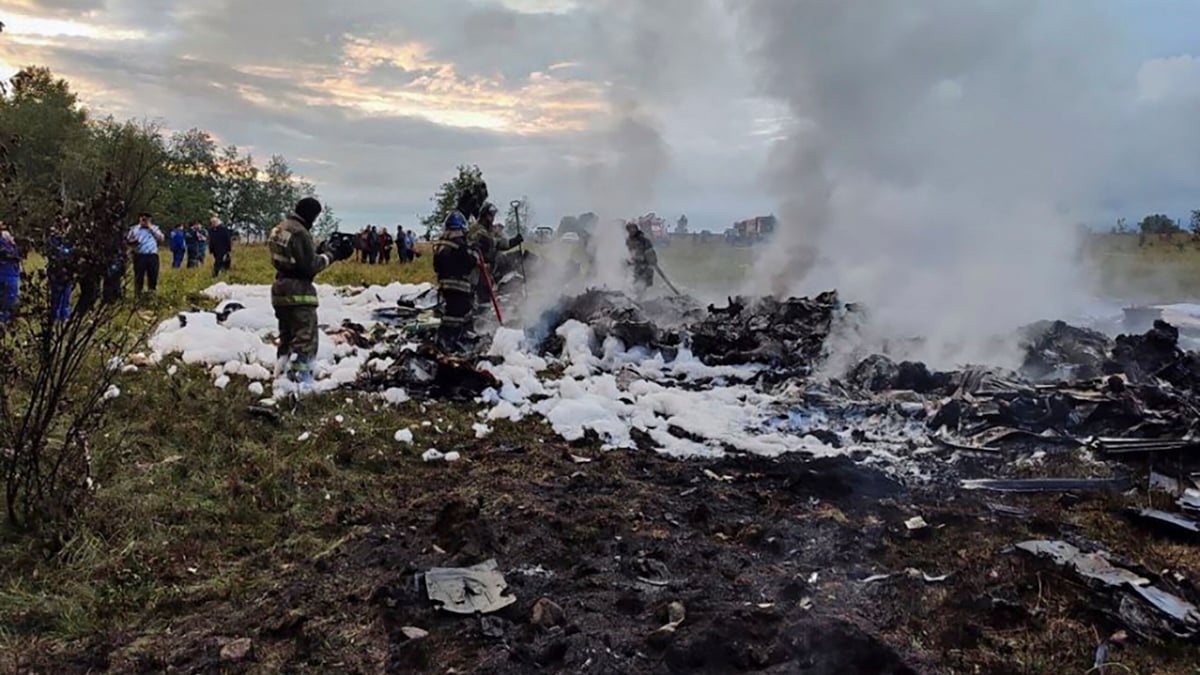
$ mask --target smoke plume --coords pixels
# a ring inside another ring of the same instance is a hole
[[[911,356],[933,361],[996,360],[989,338],[1031,320],[1068,315],[1086,299],[1078,268],[1080,214],[1070,210],[1073,205],[1093,202],[1090,191],[1111,156],[1102,140],[1113,131],[1111,120],[1095,111],[1109,106],[1102,59],[1074,40],[1104,41],[1104,23],[1082,3],[1069,3],[1070,10],[1027,1],[893,0],[865,3],[836,0],[750,0],[730,4],[759,74],[762,94],[787,103],[794,121],[769,160],[769,183],[779,202],[780,229],[775,244],[764,249],[748,288],[753,292],[783,294],[837,288],[845,299],[865,303],[872,319],[864,329],[875,339],[922,337],[923,350]]]

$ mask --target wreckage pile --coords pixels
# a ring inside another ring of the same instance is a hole
[[[837,310],[842,309],[836,292],[831,291],[812,298],[791,298],[782,301],[769,297],[750,300],[743,298],[730,299],[727,308],[709,306],[707,317],[689,327],[693,352],[709,365],[736,365],[754,363],[766,364],[794,373],[800,369],[808,369],[822,356]]]
[[[1161,321],[1143,336],[1120,336],[1115,343],[1102,334],[1057,323],[1030,327],[1026,358],[1020,372],[1004,372],[992,369],[971,369],[955,373],[929,373],[919,364],[891,364],[877,356],[858,365],[851,375],[851,381],[872,391],[906,390],[946,397],[928,423],[932,432],[946,432],[942,439],[957,438],[957,444],[968,449],[989,450],[997,429],[1019,431],[1084,444],[1085,439],[1097,439],[1100,447],[1122,445],[1107,438],[1183,441],[1193,438],[1200,420],[1200,355],[1185,352],[1178,346],[1179,332]]]
[[[1026,358],[1018,371],[981,367],[939,373],[922,364],[873,355],[853,366],[842,380],[818,385],[807,378],[824,356],[836,324],[855,314],[832,291],[813,298],[731,298],[725,307],[703,307],[688,297],[664,297],[640,303],[621,293],[595,289],[561,301],[527,332],[500,328],[478,354],[459,359],[440,354],[430,343],[437,324],[431,287],[395,285],[350,293],[322,286],[321,318],[326,326],[318,358],[318,392],[349,386],[403,401],[411,397],[490,401],[492,419],[554,414],[573,435],[595,433],[611,447],[634,447],[642,434],[660,431],[716,451],[760,447],[732,442],[730,436],[785,434],[769,443],[770,453],[811,448],[814,437],[833,448],[864,446],[864,438],[886,436],[888,422],[907,429],[919,419],[937,444],[966,451],[997,452],[1010,440],[1026,444],[1033,438],[1078,445],[1091,438],[1104,454],[1127,455],[1192,446],[1200,420],[1200,355],[1179,348],[1179,330],[1159,320],[1146,334],[1116,338],[1060,322],[1036,324],[1021,331]],[[174,351],[186,362],[208,365],[218,386],[227,386],[232,375],[267,380],[274,365],[273,324],[267,288],[218,285],[209,292],[224,301],[216,312],[189,312],[163,324],[151,343],[157,358]],[[739,411],[700,411],[699,416],[725,420],[722,425],[686,424],[680,406],[704,403],[694,396],[704,391],[709,406],[729,398]],[[625,406],[653,405],[652,419]],[[681,387],[694,397],[685,402]]]
[[[704,307],[685,297],[638,301],[612,291],[594,290],[563,300],[529,330],[498,327],[473,356],[448,356],[431,346],[436,321],[429,287],[396,287],[350,293],[321,287],[323,333],[317,367],[319,392],[351,387],[399,403],[415,398],[481,403],[480,421],[540,419],[566,441],[592,440],[607,448],[641,448],[679,457],[712,457],[727,454],[845,456],[932,489],[1016,492],[1127,490],[1134,484],[1129,460],[1166,455],[1184,467],[1200,456],[1200,355],[1181,349],[1179,331],[1161,320],[1142,334],[1115,338],[1060,322],[1039,323],[1020,331],[1024,357],[1016,370],[977,366],[947,372],[880,354],[868,356],[834,379],[813,378],[845,321],[857,315],[833,294],[785,300],[735,298],[722,307]],[[1186,581],[1107,554],[1102,544],[1064,535],[1069,541],[1013,541],[1013,552],[1049,562],[1097,589],[1100,609],[1137,634],[1151,639],[1200,636],[1199,596]],[[212,294],[226,301],[214,312],[190,312],[163,324],[152,342],[156,359],[177,352],[184,362],[209,367],[217,386],[229,386],[231,376],[251,378],[250,390],[261,392],[275,358],[268,290],[264,287],[221,287]],[[1183,513],[1200,510],[1200,492],[1185,469],[1178,479],[1157,478],[1177,499],[1177,514],[1141,508],[1128,517],[1200,541],[1200,524]],[[1099,475],[1026,478],[1011,469],[1034,456],[1073,452],[1092,449]]]

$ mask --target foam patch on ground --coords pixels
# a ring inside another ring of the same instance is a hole
[[[203,291],[204,295],[219,301],[217,312],[235,304],[243,307],[229,314],[223,323],[214,312],[184,312],[161,323],[150,340],[154,360],[174,354],[188,364],[209,366],[214,382],[228,384],[231,375],[262,381],[275,379],[277,354],[276,340],[277,324],[270,298],[270,287],[265,285],[234,285],[219,283]],[[434,288],[429,284],[414,285],[394,283],[386,286],[371,286],[364,289],[346,290],[326,285],[317,285],[319,300],[318,319],[321,326],[335,330],[347,321],[369,327],[376,323],[373,318],[376,310],[395,307],[399,300],[416,301]],[[359,370],[373,358],[372,354],[322,330],[314,370],[316,381],[314,389],[317,393],[332,391],[357,379]],[[295,385],[282,378],[273,383],[274,395],[294,393]],[[388,401],[398,401],[401,396],[393,394]]]
[[[640,348],[628,350],[614,337],[599,345],[590,326],[570,320],[556,330],[563,341],[563,352],[548,359],[529,351],[523,331],[501,328],[495,333],[483,365],[502,385],[484,392],[481,401],[487,409],[473,430],[480,439],[491,433],[490,421],[542,417],[564,440],[575,441],[593,433],[609,449],[654,445],[662,453],[677,457],[711,457],[733,452],[772,456],[795,451],[825,456],[865,449],[850,443],[850,432],[839,450],[808,434],[803,425],[781,424],[781,411],[795,406],[748,385],[765,366],[707,366],[684,347],[672,358]],[[155,361],[174,354],[189,364],[208,366],[215,385],[225,389],[235,377],[256,385],[251,391],[263,392],[262,383],[272,381],[276,367],[275,320],[268,287],[216,284],[204,293],[220,302],[218,311],[236,304],[242,306],[219,323],[214,312],[186,312],[162,322],[150,342]],[[335,333],[345,320],[371,328],[375,310],[395,307],[399,300],[428,302],[430,286],[396,284],[349,291],[319,284],[319,321],[334,334],[321,333],[315,369],[315,393],[331,392],[356,380],[361,370],[386,368],[388,356],[357,347]],[[274,398],[293,393],[295,385],[282,378],[271,383]],[[407,393],[397,388],[380,395],[392,406],[408,402]],[[890,459],[887,448],[867,448],[882,461]]]

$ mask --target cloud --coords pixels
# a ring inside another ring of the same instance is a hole
[[[1137,97],[1139,102],[1148,103],[1159,103],[1174,100],[1200,100],[1200,58],[1186,54],[1167,58],[1151,59],[1142,64],[1137,73]]]
[[[876,4],[702,0],[429,0],[383,3],[373,0],[189,0],[0,0],[0,16],[10,27],[0,38],[0,75],[28,62],[48,65],[75,83],[90,107],[102,113],[163,119],[176,129],[205,127],[227,142],[290,157],[350,223],[407,219],[429,207],[429,197],[459,163],[480,163],[498,199],[528,194],[547,223],[566,213],[594,210],[625,216],[652,209],[720,229],[735,219],[782,210],[798,197],[838,199],[837,192],[763,170],[796,162],[796,152],[820,151],[818,178],[829,171],[916,194],[930,182],[983,192],[978,176],[992,177],[995,195],[1058,195],[1075,218],[1108,217],[1109,209],[1151,203],[1183,204],[1196,192],[1194,140],[1196,65],[1192,56],[1136,52],[1150,29],[1141,10],[1133,52],[1120,31],[1123,0],[1096,0],[1118,14],[1112,23],[1092,17],[1106,12],[1027,1],[974,3],[882,0]],[[812,146],[772,145],[779,137],[794,139],[815,128]],[[775,67],[764,64],[767,47],[776,51]],[[921,210],[897,197],[896,208]],[[1121,144],[1094,142],[1116,135]]]

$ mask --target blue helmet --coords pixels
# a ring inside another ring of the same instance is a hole
[[[466,230],[468,226],[466,218],[460,212],[456,211],[449,214],[444,223],[445,230]]]

